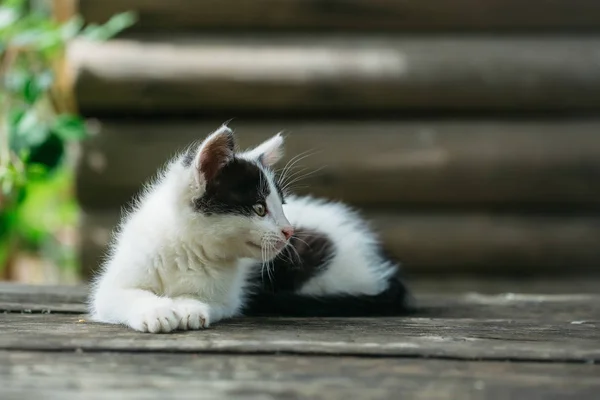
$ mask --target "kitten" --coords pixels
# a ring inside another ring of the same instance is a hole
[[[302,301],[319,301],[319,309],[331,312],[352,304],[348,297],[363,304],[383,304],[391,296],[395,309],[403,305],[405,291],[403,285],[394,284],[398,266],[377,255],[378,247],[374,236],[357,216],[343,206],[305,198],[291,197],[285,206],[283,192],[271,168],[282,156],[283,137],[277,135],[250,151],[236,154],[233,132],[223,125],[199,144],[172,160],[158,178],[139,198],[133,210],[123,220],[112,244],[109,256],[93,285],[90,301],[90,313],[95,321],[126,325],[138,331],[155,333],[204,328],[217,321],[245,313],[252,314],[278,312],[267,303],[290,296],[288,304],[299,306],[308,313],[311,304],[302,305]],[[260,273],[266,263],[274,280],[263,280]]]

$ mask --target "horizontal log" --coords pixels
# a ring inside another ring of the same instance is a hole
[[[600,203],[600,121],[594,121],[419,121],[413,122],[353,121],[281,121],[247,122],[239,120],[234,122],[241,148],[252,146],[281,130],[286,132],[286,157],[282,165],[296,155],[312,151],[311,155],[299,161],[292,173],[300,174],[314,172],[296,184],[296,192],[343,200],[359,206],[420,207],[459,207],[533,209],[563,207],[597,209]],[[79,201],[88,209],[113,209],[124,205],[172,154],[215,129],[223,121],[201,122],[170,121],[122,122],[108,120],[101,122],[99,134],[86,142],[77,177]]]
[[[493,400],[515,399],[574,398],[585,400],[596,399],[600,384],[596,378],[600,372],[599,366],[552,363],[519,363],[379,358],[293,356],[211,355],[207,357],[181,354],[147,353],[56,353],[20,352],[0,352],[0,383],[5,399],[59,398],[64,399],[84,398],[89,399],[116,398],[125,400],[136,399],[193,398],[200,397],[205,400],[229,398],[240,399],[263,399],[285,398],[325,400],[344,400],[350,398],[381,400],[396,398],[451,400],[479,398]]]
[[[42,315],[0,314],[0,350],[113,352],[216,353],[272,354],[281,353],[340,356],[347,355],[434,358],[469,360],[564,361],[593,363],[600,361],[600,333],[596,326],[598,321],[519,321],[512,319],[443,319],[398,317],[394,318],[244,318],[222,321],[201,334],[197,332],[185,332],[167,335],[145,335],[122,326],[93,323],[76,315]]]
[[[572,274],[576,272],[598,273],[600,262],[600,248],[597,244],[600,236],[600,218],[594,215],[574,216],[552,216],[485,214],[466,213],[462,214],[401,213],[377,214],[367,215],[374,228],[380,233],[387,251],[403,263],[408,274],[437,273],[453,274],[468,273],[491,275],[516,273],[521,274]],[[118,212],[103,212],[89,213],[84,216],[82,226],[82,262],[85,270],[89,272],[97,268],[105,252],[111,231],[118,221]]]
[[[600,107],[600,39],[595,37],[559,38],[497,38],[491,37],[431,38],[345,37],[328,36],[262,37],[215,37],[173,38],[153,41],[117,40],[106,43],[77,42],[70,48],[69,56],[74,68],[76,91],[82,111],[88,115],[149,113],[153,115],[237,112],[305,113],[394,112],[416,110],[479,111],[597,111]]]
[[[129,0],[125,2],[117,0],[79,0],[80,11],[89,22],[103,22],[117,12],[132,10],[138,12],[140,19],[134,29],[138,31],[224,29],[283,29],[408,30],[418,31],[447,30],[509,31],[518,30],[560,30],[598,29],[600,25],[600,4],[594,0],[532,0],[525,2],[518,0],[426,0],[417,1],[375,0],[229,0],[210,1],[180,0],[167,2],[163,0]]]

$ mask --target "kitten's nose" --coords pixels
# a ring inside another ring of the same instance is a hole
[[[287,240],[289,240],[292,236],[294,232],[294,231],[293,227],[289,226],[291,227],[286,227],[281,230],[281,231],[286,239]]]

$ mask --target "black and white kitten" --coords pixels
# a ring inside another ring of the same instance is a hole
[[[216,321],[238,315],[282,315],[299,316],[395,314],[405,310],[406,289],[398,277],[398,266],[381,256],[378,241],[359,216],[344,205],[303,197],[285,197],[271,168],[282,156],[283,137],[277,135],[250,151],[236,153],[233,131],[223,125],[198,145],[172,160],[158,179],[145,190],[131,213],[125,216],[111,246],[110,254],[92,288],[90,311],[94,321],[123,324],[139,331],[156,333],[203,328]]]

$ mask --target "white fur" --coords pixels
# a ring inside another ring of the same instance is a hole
[[[302,286],[300,293],[308,295],[322,295],[331,294],[374,295],[379,293],[387,288],[388,278],[395,273],[397,266],[381,257],[378,253],[378,242],[376,237],[359,215],[348,207],[342,204],[306,197],[297,197],[289,196],[283,208],[289,220],[294,227],[301,227],[316,230],[326,234],[333,242],[335,250],[333,257],[324,272],[312,278]]]
[[[200,329],[221,319],[238,315],[244,303],[248,276],[254,266],[272,260],[286,243],[282,231],[292,226],[318,230],[328,236],[334,243],[335,252],[326,271],[308,281],[299,292],[310,295],[339,294],[377,294],[386,288],[388,277],[395,272],[396,266],[377,255],[377,239],[357,214],[344,205],[309,198],[289,197],[285,206],[281,204],[270,167],[282,157],[283,137],[277,135],[252,150],[236,155],[256,162],[265,174],[271,192],[266,200],[268,216],[205,215],[192,209],[193,200],[202,196],[207,182],[201,171],[203,152],[220,135],[232,133],[225,125],[211,135],[200,145],[192,166],[185,167],[180,157],[171,161],[155,183],[149,186],[132,212],[124,218],[116,235],[107,261],[93,287],[90,304],[91,317],[97,321],[125,325],[143,332],[169,332],[174,330]],[[248,242],[259,244],[261,248],[251,247]]]
[[[243,153],[239,156],[249,159],[259,159],[262,155],[262,162],[268,167],[272,166],[280,160],[283,155],[283,144],[284,140],[280,133],[279,133],[255,148],[249,151]]]
[[[90,305],[92,317],[96,321],[126,325],[143,332],[169,332],[176,329],[199,329],[221,319],[238,314],[244,302],[245,285],[250,263],[246,259],[262,262],[272,259],[279,252],[271,245],[285,240],[281,230],[289,225],[278,200],[273,200],[275,190],[267,200],[271,212],[265,217],[247,217],[232,215],[204,215],[192,209],[192,198],[203,196],[206,183],[195,167],[184,167],[180,158],[176,158],[154,184],[147,189],[132,213],[124,219],[116,236],[109,257],[93,287]],[[205,140],[199,151],[218,134],[227,133],[229,128],[222,128]],[[250,248],[248,241],[262,245],[262,249]],[[268,174],[269,185],[273,186],[272,174]]]

